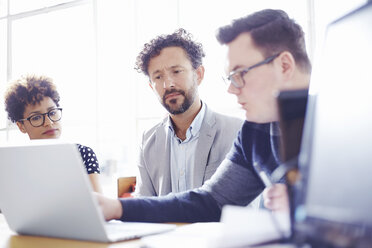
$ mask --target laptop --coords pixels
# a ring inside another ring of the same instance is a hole
[[[175,228],[176,225],[156,223],[139,223],[115,221],[106,222],[96,199],[93,194],[89,179],[76,145],[71,143],[60,143],[44,141],[31,141],[26,145],[12,145],[0,146],[0,207],[10,228],[19,234],[104,242],[112,242],[137,238],[148,235],[169,231]]]

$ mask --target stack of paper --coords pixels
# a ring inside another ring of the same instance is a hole
[[[290,222],[288,214],[275,214],[267,210],[256,210],[251,208],[232,206],[225,206],[222,211],[221,222],[198,223],[182,226],[173,231],[164,234],[151,236],[142,238],[142,240],[147,247],[156,248],[178,247],[207,248],[225,248],[240,247],[278,240],[290,236]]]

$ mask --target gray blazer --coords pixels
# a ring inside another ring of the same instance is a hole
[[[195,167],[192,188],[196,188],[202,186],[214,173],[229,151],[243,123],[242,119],[227,116],[216,113],[209,109],[205,103],[202,103],[206,106],[205,115],[200,130],[199,138],[196,150],[195,161]],[[167,124],[168,116],[163,121],[144,133],[143,135],[138,164],[139,172],[139,176],[137,176],[137,182],[135,196],[156,196],[165,195],[172,192],[170,160],[170,142],[169,135],[171,134]]]

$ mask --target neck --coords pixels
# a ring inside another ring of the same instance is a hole
[[[310,78],[310,74],[301,72],[297,70],[294,75],[291,81],[284,85],[284,88],[281,90],[292,90],[307,89],[309,86]]]
[[[174,115],[170,114],[177,137],[181,139],[181,140],[185,140],[186,138],[186,133],[191,124],[199,112],[201,108],[201,103],[200,99],[195,99],[194,103],[192,104],[188,110],[181,114]]]

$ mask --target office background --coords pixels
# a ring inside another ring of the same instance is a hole
[[[258,1],[248,0],[215,1],[185,0],[78,0],[74,1],[58,0],[0,0],[0,102],[0,142],[28,140],[28,136],[19,132],[17,128],[8,121],[3,104],[3,97],[7,82],[27,73],[42,74],[53,78],[61,95],[61,105],[63,109],[63,138],[90,146],[95,150],[104,173],[122,176],[134,174],[139,142],[143,131],[163,118],[166,113],[149,87],[147,78],[134,70],[135,60],[144,43],[160,34],[172,32],[179,27],[183,27],[194,35],[195,39],[203,43],[206,54],[204,62],[206,69],[205,79],[199,89],[201,97],[210,107],[219,112],[244,118],[244,113],[239,109],[234,96],[228,94],[221,78],[224,73],[224,48],[215,40],[215,33],[219,26],[228,24],[234,19],[264,8],[279,8],[284,10],[302,26],[306,34],[307,49],[313,61],[316,56],[325,26],[328,22],[365,2],[360,0],[356,1],[286,0],[262,0]]]

